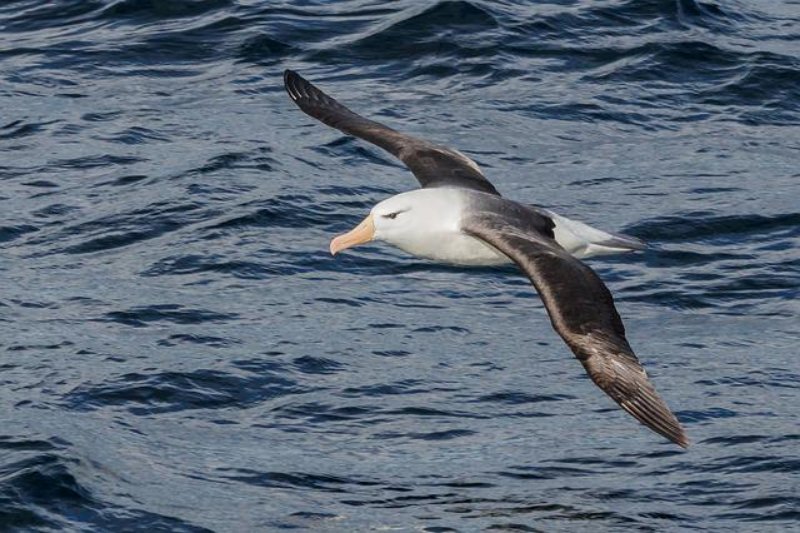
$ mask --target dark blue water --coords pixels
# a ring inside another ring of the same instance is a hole
[[[800,362],[800,3],[680,0],[505,2],[141,0],[3,1],[0,20],[0,529],[27,531],[266,531],[275,529],[442,531],[785,531],[800,527]],[[686,453],[641,427],[594,387],[551,327],[538,298],[514,268],[468,270],[432,265],[378,245],[330,258],[328,239],[355,224],[379,200],[417,185],[407,171],[382,151],[315,123],[293,106],[280,86],[283,68],[294,68],[354,108],[398,128],[457,147],[476,159],[503,194],[651,242],[646,253],[589,260],[615,294],[631,342],[694,442]]]

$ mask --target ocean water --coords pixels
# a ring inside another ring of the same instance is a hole
[[[796,1],[627,0],[478,1],[30,0],[2,2],[0,10],[0,531],[549,531],[786,531],[800,529],[800,250],[800,3]],[[379,200],[417,185],[404,167],[380,150],[305,117],[284,95],[281,73],[293,68],[354,109],[404,131],[456,147],[475,159],[504,196],[541,205],[605,229],[630,233],[651,243],[646,252],[588,260],[614,293],[631,342],[658,388],[686,428],[693,445],[685,452],[643,428],[596,389],[551,327],[535,291],[514,268],[472,270],[434,265],[378,244],[330,258],[328,240],[358,222]]]

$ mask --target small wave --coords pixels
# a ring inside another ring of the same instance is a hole
[[[38,227],[28,224],[20,224],[22,225],[10,226],[0,226],[0,243],[12,241],[24,235],[39,231]]]
[[[477,50],[485,50],[491,45],[491,41],[473,39],[475,32],[490,31],[497,26],[497,22],[491,12],[484,8],[466,1],[444,1],[427,8],[420,12],[409,15],[387,25],[382,25],[353,40],[333,48],[328,48],[316,51],[311,58],[321,61],[346,57],[351,60],[374,61],[378,60],[391,61],[401,58],[435,56],[442,58],[476,55]]]
[[[279,195],[272,198],[253,201],[242,207],[252,211],[247,214],[234,217],[210,226],[209,229],[222,229],[226,230],[242,227],[308,227],[318,225],[329,226],[331,222],[343,217],[338,216],[331,205],[317,204],[308,196],[300,195]]]
[[[263,279],[277,275],[287,275],[291,273],[299,273],[313,271],[313,266],[309,265],[305,267],[299,264],[294,263],[283,265],[269,265],[253,261],[237,260],[232,260],[220,255],[203,256],[199,255],[168,257],[161,259],[140,274],[145,277],[156,277],[174,275],[184,276],[189,275],[204,274],[210,276],[214,274],[226,274],[241,279]]]
[[[227,338],[208,335],[188,334],[174,334],[166,338],[158,341],[158,345],[167,347],[176,346],[182,344],[192,344],[203,345],[216,348],[223,347],[228,347],[240,343],[239,340]]]
[[[149,0],[117,0],[107,5],[102,11],[101,16],[118,21],[122,20],[141,19],[162,20],[166,18],[176,18],[196,16],[217,10],[233,6],[232,0],[160,0],[156,2]]]
[[[559,401],[567,399],[574,399],[574,396],[568,395],[533,395],[521,392],[513,391],[504,391],[482,396],[474,401],[476,402],[499,403],[511,405],[523,405],[523,404]]]
[[[176,304],[163,304],[143,307],[138,307],[123,311],[114,311],[106,314],[102,320],[137,327],[146,327],[149,323],[160,322],[179,324],[187,324],[216,323],[235,320],[237,315],[229,313],[221,313],[200,309],[188,309]]]
[[[209,211],[202,209],[200,204],[192,203],[180,204],[160,201],[143,208],[123,213],[104,216],[86,222],[82,222],[26,240],[26,245],[51,245],[46,250],[37,254],[44,255],[57,253],[76,254],[85,254],[110,250],[131,245],[160,237],[213,215],[216,211]],[[138,180],[126,179],[129,184]]]
[[[102,139],[109,142],[130,145],[138,145],[156,141],[159,142],[168,142],[169,138],[153,130],[142,127],[134,126]]]
[[[304,490],[313,489],[328,492],[345,493],[349,492],[347,486],[369,486],[378,485],[378,483],[366,480],[328,475],[297,472],[263,472],[247,469],[223,469],[219,471],[224,478],[239,481],[258,486],[272,488],[287,488]]]
[[[457,389],[438,386],[436,384],[428,383],[418,380],[409,379],[391,383],[382,383],[372,384],[355,387],[349,387],[341,391],[342,396],[365,397],[377,397],[399,395],[406,395],[424,393],[434,393],[451,392]],[[386,355],[384,354],[375,354],[378,355]]]
[[[419,433],[421,432],[388,432],[376,433],[372,438],[380,440],[400,440],[423,441],[447,441],[477,435],[476,431],[461,429],[450,429],[446,430]]]
[[[5,141],[15,139],[20,139],[40,133],[45,130],[46,126],[57,123],[60,121],[29,122],[25,122],[21,120],[17,120],[0,127],[0,141]]]
[[[239,61],[264,65],[272,64],[283,59],[289,55],[296,52],[296,48],[269,35],[261,34],[249,37],[239,46],[237,57]]]
[[[63,401],[67,408],[82,411],[89,411],[118,407],[123,408],[136,415],[143,415],[178,412],[186,410],[206,409],[243,408],[284,396],[300,394],[308,391],[275,369],[263,369],[257,374],[248,373],[243,375],[207,369],[190,372],[165,372],[149,374],[131,373],[103,383],[81,385],[64,396]]]
[[[66,443],[20,442],[10,443],[0,441],[0,447],[31,452],[28,458],[11,463],[0,464],[0,474],[3,478],[0,500],[4,502],[0,515],[3,526],[17,530],[56,530],[73,529],[79,524],[91,523],[95,527],[106,529],[110,528],[160,530],[197,533],[209,531],[179,519],[133,508],[124,508],[96,497],[87,487],[82,478],[91,467],[68,456],[64,450]]]
[[[647,240],[658,241],[679,241],[688,242],[707,239],[712,241],[739,238],[743,234],[758,233],[760,240],[765,233],[788,229],[793,230],[800,226],[800,213],[789,213],[771,216],[758,215],[754,214],[740,215],[716,216],[704,212],[694,213],[690,212],[676,216],[662,217],[632,226],[629,230],[635,235]]]

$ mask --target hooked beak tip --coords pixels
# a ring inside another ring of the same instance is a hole
[[[372,215],[368,215],[361,223],[348,233],[338,236],[331,240],[330,245],[330,252],[333,257],[341,251],[350,247],[373,240],[375,230]]]

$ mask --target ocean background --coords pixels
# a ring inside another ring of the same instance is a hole
[[[451,1],[13,0],[0,4],[0,530],[5,531],[588,531],[800,531],[800,1],[668,0]],[[595,387],[552,328],[534,290],[514,268],[468,269],[434,265],[378,244],[330,258],[328,240],[359,222],[375,202],[417,186],[411,174],[388,154],[309,119],[285,96],[281,75],[293,68],[354,109],[406,132],[458,148],[475,159],[504,196],[540,205],[608,230],[626,232],[651,243],[646,252],[587,260],[613,291],[631,343],[657,386],[686,428],[693,445],[685,452],[642,427]]]

